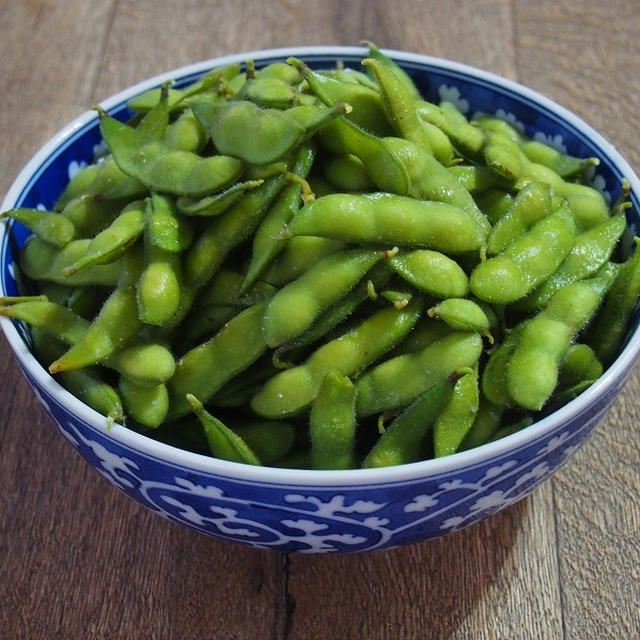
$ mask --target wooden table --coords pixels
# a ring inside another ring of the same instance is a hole
[[[564,469],[525,500],[476,526],[430,543],[370,555],[315,557],[260,552],[218,541],[158,518],[123,496],[85,464],[60,437],[34,399],[2,339],[0,343],[0,487],[0,638],[216,639],[311,638],[564,639],[640,638],[640,370],[632,377],[604,424]],[[640,167],[640,9],[637,0],[600,3],[583,0],[327,1],[86,0],[1,0],[0,5],[0,58],[5,79],[0,112],[0,188],[4,192],[25,162],[54,132],[97,100],[158,72],[226,53],[297,44],[355,44],[367,37],[382,46],[456,59],[521,81],[569,108],[611,140],[637,171]]]

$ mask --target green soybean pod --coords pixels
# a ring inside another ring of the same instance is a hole
[[[309,327],[322,311],[348,293],[383,255],[376,250],[358,249],[349,249],[328,256],[319,261],[301,276],[278,291],[269,302],[263,318],[263,332],[267,345],[274,347],[289,342],[304,332]],[[332,286],[327,286],[328,281]]]
[[[10,218],[15,220],[26,226],[37,236],[44,241],[59,247],[63,247],[75,237],[76,232],[73,223],[67,218],[61,214],[29,208],[19,207],[4,212],[0,215],[0,219]]]
[[[420,99],[421,95],[410,76],[398,65],[393,60],[387,56],[371,41],[363,41],[362,44],[369,48],[368,56],[384,64],[400,78],[409,93],[410,92],[414,99]]]
[[[65,388],[80,400],[95,410],[107,417],[107,428],[124,417],[122,402],[117,391],[103,380],[97,368],[85,368],[78,370],[63,372],[57,378]],[[42,364],[46,367],[64,352],[64,346],[47,335],[45,331],[36,327],[32,327],[31,332],[35,352],[42,361]]]
[[[506,373],[508,363],[518,343],[520,335],[525,325],[524,321],[515,328],[507,332],[503,340],[491,354],[485,365],[481,378],[481,388],[484,395],[492,404],[501,407],[512,405],[513,403],[507,388]]]
[[[470,277],[470,289],[477,298],[492,303],[509,303],[523,297],[554,272],[572,249],[575,235],[575,224],[571,213],[566,206],[561,206],[558,210],[539,221],[526,233],[507,247],[505,251],[479,264],[473,271]]]
[[[184,272],[186,286],[198,290],[215,274],[229,252],[249,236],[259,223],[271,202],[276,196],[285,182],[285,176],[281,174],[265,180],[262,185],[245,193],[243,197],[222,214],[214,218],[207,229],[189,248],[184,257]]]
[[[243,288],[247,289],[259,278],[273,258],[282,250],[285,241],[277,236],[299,209],[303,190],[302,185],[312,166],[315,156],[315,148],[309,143],[301,146],[297,152],[291,174],[286,174],[289,181],[269,207],[256,229],[253,238],[251,259],[246,274]]]
[[[178,360],[175,373],[168,383],[171,403],[171,418],[179,417],[188,412],[189,406],[185,398],[187,393],[195,392],[202,401],[207,401],[229,380],[250,366],[267,348],[261,329],[262,318],[267,302],[262,302],[243,311],[227,322],[220,331],[207,341],[191,349]]]
[[[303,235],[290,238],[284,244],[283,248],[271,264],[267,267],[262,275],[264,281],[274,286],[279,287],[293,280],[305,272],[320,259],[344,248],[346,244],[341,241],[320,237]]]
[[[588,344],[578,343],[570,346],[567,350],[560,364],[558,379],[559,386],[564,389],[570,388],[585,381],[594,381],[602,375],[603,367],[592,348]]]
[[[13,304],[5,298],[0,301],[4,306],[0,306],[0,315],[10,317],[27,323],[35,330],[44,331],[53,339],[69,345],[74,345],[82,340],[90,326],[89,322],[64,306],[44,300],[27,300]],[[153,343],[139,343],[117,350],[109,357],[101,361],[102,365],[113,368],[140,386],[154,386],[168,380],[174,374],[175,364],[172,355],[166,347]],[[55,357],[61,357],[62,352]]]
[[[455,374],[444,380],[428,386],[412,403],[401,412],[385,430],[373,446],[362,463],[362,468],[377,468],[411,463],[420,459],[425,438],[436,417],[445,405],[450,394],[451,388],[457,378]]]
[[[385,141],[361,129],[345,118],[338,118],[327,125],[319,132],[319,140],[324,147],[335,154],[351,153],[360,159],[367,171],[369,177],[376,187],[382,191],[405,195],[409,193],[410,187],[409,176],[406,166]]]
[[[243,439],[205,409],[200,400],[192,394],[186,394],[185,401],[196,415],[202,424],[211,453],[214,457],[235,462],[256,465],[261,465],[260,461]]]
[[[448,170],[474,197],[478,194],[493,189],[505,189],[510,187],[510,182],[489,169],[481,165],[456,164],[447,168]]]
[[[368,278],[366,283],[362,281],[352,291],[335,302],[318,315],[311,326],[295,339],[282,346],[286,351],[299,348],[314,343],[326,335],[348,317],[365,301],[369,298],[370,285],[377,289],[384,285],[389,279],[391,275],[385,262],[380,262],[367,274]],[[395,306],[399,309],[404,307],[411,299],[407,299],[402,306]]]
[[[381,363],[367,371],[357,379],[355,384],[357,393],[356,412],[358,416],[367,416],[375,413],[405,406],[415,399],[425,389],[434,382],[446,380],[449,376],[462,368],[474,366],[480,356],[482,349],[482,339],[476,332],[453,332],[430,344],[420,351],[397,356]]]
[[[103,364],[112,367],[131,382],[142,387],[153,387],[166,382],[172,377],[175,371],[175,360],[168,348],[160,344],[154,343],[139,343],[127,347],[117,352]]]
[[[125,207],[118,217],[106,228],[91,239],[84,254],[72,263],[67,265],[61,270],[66,277],[72,276],[80,270],[90,266],[111,263],[120,258],[130,245],[140,237],[144,228],[144,203],[140,201],[135,201]]]
[[[421,317],[412,330],[407,336],[389,355],[393,357],[404,354],[422,350],[428,345],[443,337],[451,332],[451,328],[442,322],[432,318],[428,315]]]
[[[459,448],[462,451],[474,448],[483,445],[491,439],[500,427],[501,422],[504,411],[504,407],[491,403],[481,392],[479,400],[479,406],[478,411],[471,427],[465,436]]]
[[[301,60],[290,58],[286,61],[295,68],[303,76],[311,91],[324,105],[330,106],[345,102],[353,108],[344,116],[356,126],[375,135],[387,135],[391,130],[384,113],[379,91],[358,83],[348,83],[322,73],[312,71]]]
[[[634,251],[630,258],[625,262],[606,296],[602,306],[589,330],[588,339],[598,358],[604,366],[609,366],[621,347],[629,320],[635,309],[640,295],[640,239],[636,238]]]
[[[120,270],[119,260],[109,264],[89,266],[70,276],[63,275],[63,269],[83,257],[91,243],[91,239],[72,240],[62,248],[57,248],[35,236],[31,236],[21,250],[19,262],[22,273],[33,280],[52,282],[76,286],[90,286],[94,285],[115,286],[118,281]]]
[[[468,291],[469,281],[463,269],[453,260],[442,253],[432,250],[422,249],[405,253],[401,252],[389,259],[389,264],[393,270],[405,280],[420,290],[438,298],[460,298],[466,295]]]
[[[354,441],[356,425],[355,410],[355,388],[349,378],[332,371],[327,374],[321,384],[316,397],[312,405],[310,415],[311,453],[313,468],[318,469],[352,469],[355,463],[354,448]]]
[[[438,318],[455,330],[470,331],[476,331],[482,335],[489,335],[490,321],[485,311],[475,302],[466,298],[449,298],[440,302],[427,310],[427,314],[431,317]]]
[[[441,164],[434,156],[418,145],[408,140],[390,137],[383,140],[384,145],[400,162],[406,169],[409,180],[408,195],[414,198],[434,201],[457,207],[466,212],[470,219],[475,223],[478,233],[484,242],[490,229],[490,225],[486,217],[480,210],[469,192],[446,167]]]
[[[364,164],[359,157],[351,153],[345,153],[341,154],[333,154],[329,157],[325,159],[322,165],[323,176],[327,181],[335,190],[344,191],[365,191],[372,190],[375,186],[368,173]]]
[[[201,157],[191,152],[175,150],[166,144],[127,125],[118,121],[103,113],[100,120],[100,131],[118,166],[123,172],[135,178],[152,190],[190,197],[203,196],[228,186],[240,176],[244,164],[236,158],[220,155]]]
[[[243,196],[244,192],[258,187],[265,181],[262,179],[257,179],[237,183],[216,194],[196,199],[183,197],[179,197],[175,203],[180,213],[187,216],[215,216],[221,214]]]
[[[83,194],[89,186],[95,179],[101,168],[99,163],[86,165],[80,169],[72,176],[62,192],[54,204],[53,211],[57,212],[61,212],[70,201]]]
[[[294,105],[298,102],[298,94],[295,88],[283,79],[276,77],[265,77],[254,78],[248,88],[245,96],[247,100],[261,107],[267,108],[286,109]]]
[[[162,383],[152,387],[141,386],[121,375],[118,386],[127,415],[146,427],[154,429],[160,426],[166,418],[169,407],[169,398],[166,385]]]
[[[514,198],[511,193],[502,189],[493,188],[473,195],[480,209],[487,217],[490,223],[494,225],[511,209]]]
[[[293,447],[296,435],[296,425],[283,421],[263,420],[253,419],[231,423],[231,428],[247,445],[252,450],[263,465],[275,465],[287,455]]]
[[[173,149],[196,153],[200,154],[208,141],[208,136],[206,132],[195,116],[192,109],[186,108],[180,115],[177,120],[168,126],[162,138],[163,142]]]
[[[567,285],[554,294],[544,311],[528,321],[522,330],[518,342],[508,363],[506,375],[507,387],[510,396],[518,405],[526,409],[539,410],[552,394],[557,382],[560,363],[573,338],[594,314],[611,283],[611,277],[596,277]]]
[[[138,318],[135,291],[129,287],[117,287],[105,302],[96,318],[89,326],[86,331],[78,341],[49,367],[51,373],[83,367],[103,361],[125,345],[128,341],[135,337],[143,325]]]
[[[303,364],[285,370],[273,376],[253,398],[250,406],[256,414],[269,418],[277,418],[298,414],[311,405],[326,374],[334,370],[345,376],[356,376],[372,362],[394,346],[408,333],[415,324],[423,308],[423,300],[418,296],[404,308],[400,310],[390,306],[376,312],[349,331],[326,343],[313,352]]]
[[[89,237],[101,230],[114,218],[129,201],[143,195],[145,190],[141,183],[125,175],[117,166],[110,154],[99,164],[101,171],[86,192],[69,201],[60,213],[66,217],[74,224],[78,237]],[[126,183],[123,187],[122,182]]]
[[[261,165],[276,161],[286,155],[328,122],[348,112],[349,108],[343,102],[331,107],[299,105],[285,110],[262,108],[245,100],[235,100],[224,103],[215,104],[207,103],[197,103],[192,107],[197,118],[209,133],[216,148],[220,153],[235,157],[249,164]]]
[[[418,116],[415,106],[415,96],[407,87],[399,75],[389,65],[373,58],[365,58],[362,62],[372,73],[380,88],[380,94],[386,118],[396,131],[398,135],[419,145],[430,153],[434,153],[423,122]],[[449,154],[439,160],[448,162],[451,158],[451,145],[449,144]]]
[[[238,76],[240,68],[239,63],[231,63],[231,64],[211,70],[193,83],[186,87],[179,89],[168,89],[167,103],[171,109],[181,107],[187,99],[194,97],[216,85],[221,81],[228,81]],[[155,88],[146,91],[139,95],[134,97],[127,102],[128,107],[137,112],[143,113],[151,109],[158,103],[161,92],[161,88]]]
[[[556,149],[548,144],[535,139],[521,142],[520,147],[530,161],[543,165],[553,170],[563,178],[569,178],[578,174],[584,169],[589,166],[597,166],[600,161],[596,158],[580,158],[569,155]]]
[[[477,415],[479,407],[478,364],[463,374],[455,383],[451,391],[448,401],[436,418],[433,428],[434,452],[436,458],[452,454],[458,450],[464,438],[470,430]]]
[[[325,196],[305,205],[294,218],[288,227],[287,236],[306,235],[319,236],[353,242],[373,242],[378,244],[422,246],[447,253],[460,253],[479,249],[484,241],[484,234],[466,212],[458,207],[445,203],[415,199],[388,193],[367,194],[336,194]]]
[[[512,242],[518,238],[534,224],[550,213],[551,209],[551,193],[548,184],[536,182],[530,182],[520,190],[516,196],[510,209],[494,225],[489,235],[486,251],[490,256],[500,253]]]
[[[73,344],[81,339],[89,326],[89,322],[85,320],[61,304],[46,300],[30,299],[25,299],[19,302],[14,299],[3,298],[0,308],[0,315],[24,322],[35,328],[45,331],[50,335],[54,336],[61,341],[68,344]]]
[[[517,302],[515,306],[519,310],[531,310],[543,307],[554,293],[563,286],[594,275],[609,259],[615,248],[618,241],[626,227],[626,221],[623,214],[615,215],[601,223],[575,236],[574,247],[557,269],[525,298]]]

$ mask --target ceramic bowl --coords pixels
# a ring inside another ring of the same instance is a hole
[[[354,552],[386,548],[424,540],[459,530],[502,509],[527,495],[567,461],[600,422],[627,378],[640,350],[639,318],[635,314],[621,354],[596,383],[569,404],[522,431],[467,452],[403,466],[370,470],[316,471],[263,468],[222,461],[160,443],[117,424],[107,431],[104,418],[68,393],[38,363],[31,352],[28,334],[19,324],[3,319],[1,325],[18,363],[35,394],[66,439],[86,461],[114,485],[156,513],[210,535],[262,549],[307,552]],[[393,50],[389,53],[411,76],[428,100],[450,99],[468,116],[479,110],[497,114],[517,122],[529,135],[579,156],[596,156],[602,161],[592,175],[592,184],[612,200],[618,195],[622,176],[631,182],[633,207],[629,212],[629,237],[633,234],[639,211],[640,183],[629,166],[609,143],[572,113],[531,90],[501,77],[461,64]],[[87,111],[55,135],[29,162],[12,185],[2,205],[2,211],[17,206],[51,208],[70,176],[84,163],[90,162],[100,141],[96,113]],[[314,67],[333,66],[338,60],[357,68],[365,49],[349,47],[315,47],[248,52],[187,66],[144,81],[102,102],[103,107],[119,119],[127,116],[127,99],[170,78],[183,86],[214,66],[252,58],[258,67],[294,55]],[[28,232],[17,223],[1,236],[1,282],[3,295],[16,295],[20,282],[14,259]]]

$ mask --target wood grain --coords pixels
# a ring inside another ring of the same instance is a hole
[[[380,553],[349,556],[289,556],[255,551],[216,540],[158,518],[118,492],[74,454],[39,407],[2,341],[0,345],[0,487],[0,638],[219,639],[408,638],[477,640],[640,638],[640,455],[638,441],[640,370],[635,373],[599,431],[555,477],[522,502],[473,527],[435,541]],[[1,42],[0,54],[8,87],[0,114],[0,186],[4,191],[28,158],[49,136],[93,102],[156,73],[221,54],[287,45],[354,44],[367,37],[384,46],[454,59],[522,81],[573,110],[612,141],[637,170],[640,165],[640,39],[640,13],[636,2],[484,0],[422,1],[312,1],[98,0],[30,0],[0,5]]]
[[[566,639],[640,637],[640,575],[637,569],[640,558],[640,453],[638,434],[638,403],[636,390],[640,371],[636,373],[594,437],[553,480],[558,539],[564,622]],[[517,64],[519,79],[571,109],[610,140],[637,172],[640,167],[640,147],[633,132],[640,128],[640,47],[637,36],[640,25],[640,11],[636,3],[616,2],[599,5],[587,2],[559,2],[543,7],[536,3],[518,2],[515,12],[520,35]]]

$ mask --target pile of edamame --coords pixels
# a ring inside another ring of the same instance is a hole
[[[575,158],[529,138],[507,121],[488,114],[469,120],[450,102],[427,103],[402,69],[371,44],[362,71],[338,67],[315,72],[295,58],[256,70],[251,62],[214,69],[189,86],[177,90],[166,84],[129,101],[134,117],[124,124],[99,110],[101,132],[109,154],[74,174],[51,211],[18,208],[4,213],[33,231],[19,256],[22,273],[37,286],[37,295],[1,299],[0,314],[28,323],[38,358],[71,393],[107,417],[175,446],[242,463],[317,469],[342,469],[405,464],[472,448],[523,428],[572,399],[595,380],[617,355],[640,292],[640,251],[622,262],[618,245],[626,226],[628,187],[612,206],[583,177],[596,160]]]

